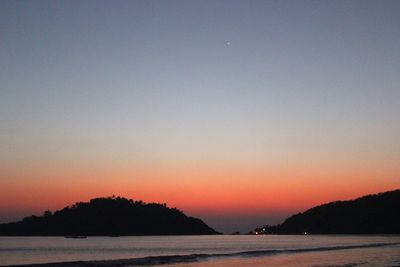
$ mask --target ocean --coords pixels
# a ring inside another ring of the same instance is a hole
[[[59,266],[178,266],[204,266],[208,267],[249,266],[312,266],[316,267],[347,266],[400,266],[400,235],[376,236],[327,235],[236,235],[214,235],[212,236],[146,236],[124,237],[89,237],[85,239],[77,239],[58,237],[0,237],[0,266],[55,263]]]

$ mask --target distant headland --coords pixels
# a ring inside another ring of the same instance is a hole
[[[400,190],[396,190],[365,196],[352,200],[346,201],[337,201],[317,206],[306,211],[292,216],[287,219],[281,224],[274,226],[265,226],[260,228],[256,228],[252,233],[257,234],[400,234]]]
[[[92,199],[88,202],[79,202],[54,212],[49,211],[45,211],[42,216],[33,216],[27,217],[20,221],[11,223],[0,224],[0,236],[60,236],[73,237],[96,236],[117,236],[140,235],[194,235],[219,234],[201,220],[196,218],[186,216],[183,212],[175,208],[169,208],[165,204],[151,203],[113,196],[114,197],[98,198]]]

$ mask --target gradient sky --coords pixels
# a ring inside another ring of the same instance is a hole
[[[176,206],[187,214],[200,217],[220,232],[247,231],[259,225],[277,223],[292,213],[302,211],[316,204],[400,188],[400,1],[2,1],[0,5],[0,221],[6,222],[48,209],[54,210],[92,197],[118,195]]]

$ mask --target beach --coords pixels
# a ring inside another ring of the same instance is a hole
[[[252,235],[216,235],[212,236],[154,236],[120,237],[89,237],[85,239],[69,239],[61,237],[0,237],[0,266],[58,266],[67,267],[90,266],[203,266],[209,267],[220,266],[383,266],[400,266],[400,236],[393,235],[389,236],[313,235],[300,236],[280,235],[266,235],[262,236]]]

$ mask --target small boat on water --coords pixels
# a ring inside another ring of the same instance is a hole
[[[64,238],[68,238],[79,239],[83,239],[87,238],[87,236],[79,235],[71,235],[69,236],[64,236]]]

